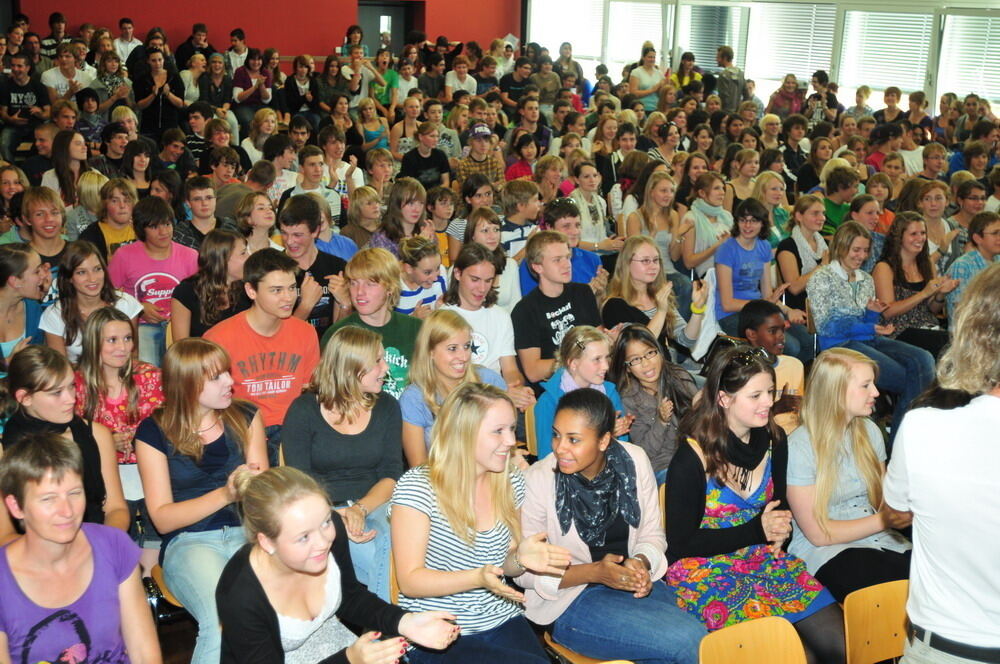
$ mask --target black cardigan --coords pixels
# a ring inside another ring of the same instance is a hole
[[[229,560],[220,578],[216,591],[217,610],[222,628],[222,664],[283,664],[285,657],[281,642],[278,618],[250,564],[249,555],[253,545],[248,543]],[[388,604],[366,589],[356,578],[349,553],[347,532],[340,517],[336,512],[332,513],[336,536],[331,548],[334,560],[340,571],[342,597],[340,607],[336,614],[341,621],[380,631],[385,635],[397,635],[399,622],[406,612],[395,605]],[[349,664],[345,649],[327,657],[316,664]]]
[[[700,527],[704,516],[707,484],[705,469],[699,457],[689,443],[682,441],[670,464],[667,474],[666,485],[667,556],[670,563],[686,557],[708,557],[733,552],[745,547],[767,542],[759,514],[749,521],[739,526],[714,529]],[[771,459],[771,472],[774,492],[772,499],[780,501],[779,509],[788,509],[785,497],[788,453],[786,441],[783,436],[778,440],[772,440]]]

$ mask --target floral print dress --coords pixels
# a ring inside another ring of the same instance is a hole
[[[730,553],[707,557],[688,557],[677,560],[668,569],[666,582],[675,588],[678,606],[696,615],[711,630],[766,616],[783,616],[793,622],[803,619],[834,601],[832,596],[806,569],[804,562],[786,553],[774,557],[767,544],[755,544]],[[714,478],[708,478],[705,511],[700,528],[716,529],[739,526],[754,519],[772,499],[774,493],[771,472],[771,456],[769,452],[763,478],[757,490],[746,499]]]

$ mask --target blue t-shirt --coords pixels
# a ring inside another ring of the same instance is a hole
[[[572,282],[587,284],[596,276],[598,270],[601,266],[601,260],[597,253],[577,248],[572,249],[571,254],[572,276]],[[519,269],[521,296],[526,295],[537,287],[538,282],[534,275],[529,268],[527,261],[521,261]]]
[[[733,237],[720,246],[715,255],[715,265],[726,265],[732,269],[732,294],[735,299],[753,300],[761,298],[760,283],[764,272],[771,259],[771,250],[768,241],[757,238],[753,249],[747,250]],[[717,292],[715,307],[717,320],[735,313],[724,311],[720,293]]]
[[[317,239],[316,246],[320,251],[342,258],[345,262],[350,260],[357,252],[358,248],[355,242],[349,238],[336,233],[331,236],[329,241]]]
[[[399,401],[403,421],[423,428],[425,444],[429,450],[431,429],[434,422],[434,416],[429,408],[419,387],[414,384],[409,384],[403,392]],[[497,373],[490,369],[480,366],[475,366],[475,371],[480,382],[495,386],[504,391],[508,389],[503,378]]]

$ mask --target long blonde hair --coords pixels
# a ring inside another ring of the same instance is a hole
[[[431,444],[427,464],[429,482],[435,493],[440,509],[456,536],[472,546],[477,532],[474,499],[476,489],[476,465],[475,454],[480,428],[489,408],[499,402],[505,402],[514,412],[514,405],[510,398],[497,387],[476,382],[468,382],[452,392],[442,405],[431,431]],[[488,474],[486,479],[494,513],[498,521],[507,526],[514,541],[520,540],[520,525],[511,479],[512,468],[509,462],[502,472]]]
[[[817,357],[808,380],[801,411],[802,423],[809,435],[816,462],[815,496],[813,510],[816,521],[825,534],[829,535],[829,506],[832,494],[837,486],[845,433],[849,439],[856,466],[866,486],[869,502],[877,510],[881,504],[883,467],[869,438],[865,417],[850,417],[846,410],[846,395],[852,367],[856,365],[868,365],[877,378],[878,366],[874,361],[859,352],[843,348],[830,348]]]
[[[471,338],[472,328],[462,316],[452,310],[438,309],[425,319],[417,336],[409,371],[409,381],[417,386],[432,414],[437,415],[440,402],[450,389],[444,383],[434,365],[432,354],[436,347],[460,332],[468,332]],[[462,383],[479,381],[471,360],[466,366],[464,375],[458,380]]]
[[[188,337],[173,344],[164,356],[162,364],[162,377],[164,405],[154,413],[153,418],[177,452],[201,461],[203,451],[203,444],[197,431],[202,424],[198,415],[199,398],[205,383],[210,377],[230,370],[231,362],[228,353],[218,344],[200,337]],[[234,399],[228,408],[217,412],[227,432],[235,435],[238,447],[245,453],[249,424],[246,414],[247,404]]]
[[[630,270],[633,257],[640,247],[645,246],[652,247],[661,258],[660,269],[656,278],[646,286],[646,295],[655,302],[656,295],[666,282],[663,266],[663,258],[654,240],[648,236],[642,235],[636,235],[627,239],[616,263],[615,270],[607,290],[607,296],[605,301],[612,298],[620,298],[633,306],[641,294],[632,281]],[[675,296],[671,294],[670,310],[668,312],[666,330],[672,330],[676,313]]]
[[[358,418],[362,411],[372,409],[377,399],[376,395],[363,392],[360,387],[360,380],[363,374],[370,370],[377,364],[382,344],[380,335],[368,329],[349,325],[335,331],[324,349],[321,359],[313,374],[307,391],[315,393],[321,406],[340,417],[342,421],[351,424]]]
[[[676,213],[673,206],[676,202],[676,182],[667,171],[654,171],[647,180],[643,193],[643,202],[639,212],[643,226],[649,235],[655,235],[657,231],[655,220],[657,214],[666,215],[668,228],[673,230]],[[674,185],[674,200],[670,208],[660,208],[653,202],[651,194],[656,186],[665,179]]]

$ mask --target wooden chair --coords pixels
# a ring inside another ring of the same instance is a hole
[[[535,416],[534,412],[535,406],[534,404],[525,411],[525,433],[528,453],[536,457],[538,456],[538,444],[535,426]]]
[[[170,591],[165,582],[163,574],[163,568],[159,565],[155,565],[151,571],[151,576],[159,588],[164,599],[171,604],[178,607],[183,607],[183,605]]]
[[[906,603],[908,592],[908,580],[900,580],[881,584],[855,591],[847,596],[844,603],[844,614],[848,664],[871,664],[902,656],[905,645],[907,629]]]
[[[398,605],[398,601],[400,592],[394,564],[394,559],[390,551],[390,579],[389,598],[391,603]]]
[[[666,527],[665,496],[666,483],[659,485],[658,492],[658,498],[659,506],[661,513],[661,524],[665,531]]]
[[[709,634],[701,640],[699,655],[701,664],[806,664],[805,652],[798,635],[791,623],[784,618],[771,616],[763,618],[751,620],[724,628]]]
[[[573,664],[632,664],[632,662],[625,660],[599,660],[579,654],[565,647],[560,645],[553,640],[549,632],[544,632],[544,641],[546,648],[557,655],[560,660]]]

